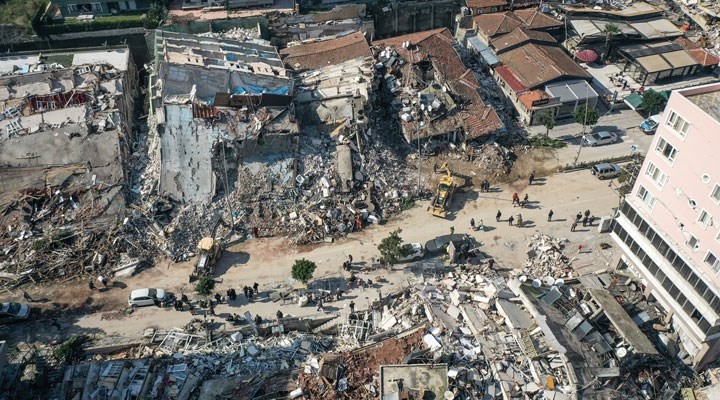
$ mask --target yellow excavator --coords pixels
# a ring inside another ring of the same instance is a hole
[[[445,218],[447,214],[447,209],[449,206],[452,198],[458,186],[451,170],[446,167],[445,175],[440,178],[435,196],[430,207],[428,207],[428,211],[433,215],[437,217]]]
[[[198,244],[198,259],[194,269],[193,270],[190,277],[190,283],[205,275],[213,275],[215,266],[219,260],[222,249],[222,245],[212,237],[203,237]]]

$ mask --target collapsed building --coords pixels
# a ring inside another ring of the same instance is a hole
[[[4,250],[0,258],[4,278],[12,285],[54,277],[69,277],[116,263],[124,250],[124,243],[116,246],[113,252],[105,253],[104,249],[112,241],[107,234],[124,215],[129,183],[137,172],[128,166],[135,157],[133,125],[137,72],[128,47],[112,47],[79,51],[12,54],[0,58],[0,166],[3,179],[0,183],[0,219],[5,227],[0,235]]]
[[[352,32],[360,31],[370,38],[374,38],[374,22],[367,14],[367,6],[363,4],[341,4],[328,11],[309,14],[281,15],[270,15],[268,21],[272,36],[271,43],[280,48],[286,47],[290,44],[302,42],[309,40],[327,38]]]
[[[383,75],[383,89],[392,100],[391,105],[399,117],[403,135],[408,143],[419,143],[421,140],[444,136],[454,142],[465,142],[482,137],[502,135],[506,130],[503,122],[494,108],[485,104],[480,94],[480,85],[473,71],[465,67],[452,36],[446,28],[386,39],[374,43],[377,64],[376,69]]]
[[[345,398],[350,399],[386,398],[539,399],[669,398],[704,385],[693,380],[690,371],[667,361],[664,337],[673,333],[659,328],[667,318],[654,301],[645,297],[641,283],[630,275],[602,270],[581,276],[572,264],[575,259],[565,252],[567,240],[536,234],[528,244],[528,257],[522,269],[508,273],[492,267],[489,256],[471,248],[467,263],[446,265],[446,259],[428,259],[408,267],[408,285],[368,301],[367,308],[299,317],[290,316],[260,321],[248,313],[236,323],[196,318],[184,327],[168,330],[148,329],[144,337],[124,345],[91,343],[85,349],[88,358],[73,365],[51,366],[46,387],[55,399],[100,398],[217,399]],[[20,344],[2,376],[24,378],[0,380],[0,386],[8,393],[17,393],[48,367],[39,360],[47,356],[49,347]],[[268,301],[298,300],[296,289],[289,283],[273,288]],[[711,387],[694,391],[702,395]]]

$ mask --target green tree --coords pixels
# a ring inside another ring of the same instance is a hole
[[[402,245],[403,239],[399,236],[403,229],[398,229],[391,232],[389,236],[381,240],[381,242],[378,246],[378,249],[383,258],[391,265],[396,263],[401,258],[409,255],[412,250]]]
[[[658,92],[653,90],[647,90],[642,94],[642,98],[641,107],[648,113],[648,117],[652,115],[656,114],[663,110],[666,102],[665,98]]]
[[[610,54],[610,45],[609,43],[611,38],[621,32],[620,28],[616,25],[611,23],[607,23],[602,31],[605,36],[605,54],[602,60],[605,60]]]
[[[145,23],[145,28],[153,29],[159,26],[163,19],[165,15],[165,10],[163,6],[157,2],[153,2],[148,10],[146,14]]]
[[[215,282],[212,276],[208,275],[202,275],[199,279],[195,286],[195,290],[199,295],[207,297],[211,295],[215,286]]]
[[[540,113],[537,118],[537,121],[546,128],[546,132],[545,136],[548,137],[549,135],[549,131],[553,129],[556,125],[555,112],[548,110]]]
[[[588,126],[596,124],[599,119],[599,115],[598,111],[594,108],[586,106],[582,106],[575,111],[572,115],[575,121],[583,126],[583,130],[582,133],[585,134],[587,125]]]
[[[305,284],[312,279],[316,266],[314,262],[307,260],[303,258],[303,259],[296,260],[292,267],[292,277],[297,280]]]

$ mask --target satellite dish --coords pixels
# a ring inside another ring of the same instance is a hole
[[[555,279],[554,278],[550,276],[546,276],[543,280],[542,282],[547,286],[551,286],[555,283]]]
[[[528,276],[523,275],[519,277],[519,281],[522,283],[526,282],[528,278],[526,277]]]
[[[542,285],[542,281],[539,279],[534,279],[532,282],[532,286],[535,288],[540,288]]]
[[[623,347],[620,347],[616,349],[616,354],[618,357],[619,358],[623,358],[628,355],[626,354],[628,353],[627,349]]]
[[[564,280],[561,278],[559,279],[557,279],[554,284],[556,287],[560,287],[564,284]]]

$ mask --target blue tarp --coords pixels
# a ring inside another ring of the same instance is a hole
[[[281,95],[289,95],[289,86],[282,86],[279,88],[271,90],[260,86],[252,85],[246,85],[245,87],[241,86],[236,87],[232,90],[232,94],[237,94],[241,95],[243,94],[258,95],[263,93]]]

